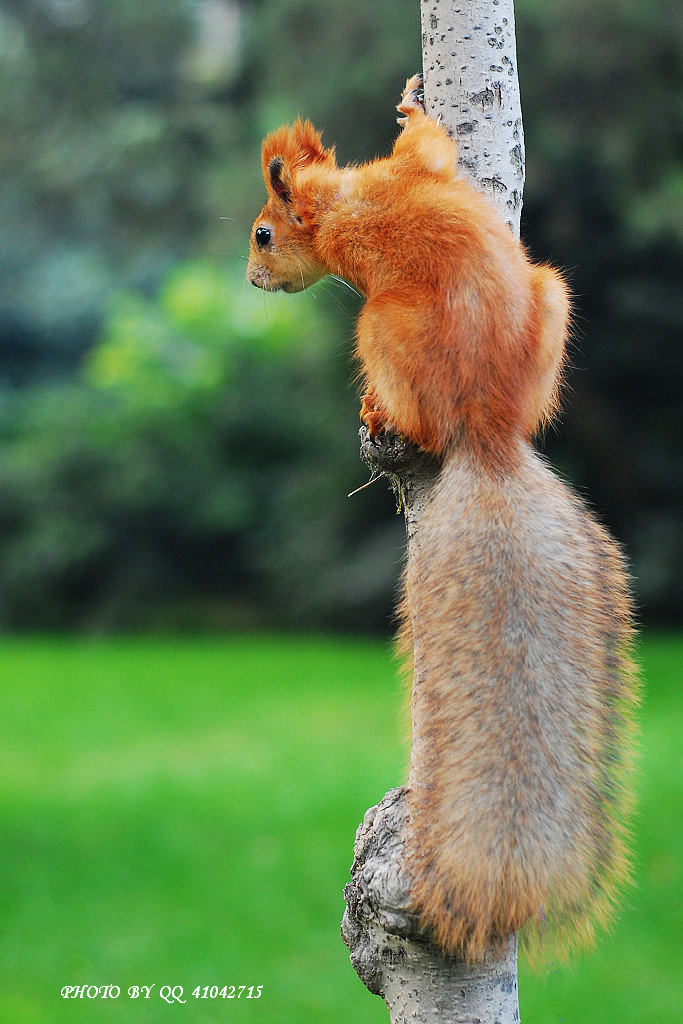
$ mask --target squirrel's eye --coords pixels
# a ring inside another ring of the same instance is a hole
[[[260,226],[255,229],[255,240],[258,248],[262,249],[271,243],[271,231],[268,227]]]

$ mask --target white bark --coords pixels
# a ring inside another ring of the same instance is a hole
[[[455,958],[445,958],[419,931],[410,903],[411,886],[403,856],[406,815],[403,790],[394,790],[368,812],[357,834],[351,880],[345,891],[347,908],[341,930],[355,968],[368,988],[386,1000],[392,1024],[517,1024],[519,1017],[517,982],[517,936],[510,936],[502,953],[491,950],[482,965],[467,964]],[[524,178],[524,146],[515,49],[513,0],[421,0],[426,110],[442,120],[459,142],[461,171],[490,198],[518,238]],[[374,468],[389,475],[398,491],[407,522],[408,557],[419,529],[421,512],[439,469],[422,451],[392,435],[382,435],[372,443],[362,429],[361,454]],[[414,652],[414,682],[424,676],[419,649]]]
[[[517,69],[514,23],[514,6],[512,0],[422,0],[421,7],[426,110],[435,117],[440,117],[460,146],[460,166],[475,186],[487,194],[518,238],[524,180],[524,143]]]

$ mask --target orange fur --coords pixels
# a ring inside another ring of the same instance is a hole
[[[530,436],[553,409],[557,375],[563,361],[568,303],[566,288],[556,270],[532,265],[492,206],[464,180],[455,178],[456,150],[444,128],[417,108],[411,110],[390,157],[357,167],[340,168],[309,121],[277,129],[263,143],[263,170],[270,197],[253,228],[266,227],[272,234],[271,246],[259,250],[252,232],[248,278],[268,290],[297,291],[330,272],[345,278],[367,297],[357,327],[357,351],[367,391],[374,404],[373,430],[386,423],[436,455],[462,435],[499,460],[510,449],[513,435]],[[270,164],[275,162],[278,192],[271,181]]]
[[[409,787],[410,823],[407,854],[415,879],[414,898],[423,923],[444,950],[479,959],[489,943],[543,914],[567,932],[569,942],[590,938],[595,924],[605,921],[628,872],[625,842],[635,686],[627,653],[631,627],[627,580],[618,548],[581,503],[549,470],[528,443],[533,433],[556,411],[569,314],[568,292],[557,270],[533,264],[487,200],[456,175],[457,150],[442,126],[429,118],[416,102],[412,80],[398,109],[406,116],[390,157],[342,169],[308,121],[276,130],[263,143],[263,171],[269,198],[253,227],[247,276],[254,285],[270,290],[299,291],[329,272],[345,278],[367,296],[357,326],[357,352],[365,385],[362,414],[373,435],[390,426],[444,461],[411,546],[402,605],[402,645],[414,652],[413,733]]]

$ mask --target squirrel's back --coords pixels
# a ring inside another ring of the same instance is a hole
[[[633,676],[628,653],[631,636],[630,599],[621,554],[614,541],[528,444],[520,442],[516,464],[503,475],[493,474],[465,448],[454,449],[433,489],[411,546],[403,602],[403,643],[414,647],[413,732],[409,794],[411,822],[408,856],[415,879],[415,899],[423,920],[443,949],[479,958],[488,943],[533,919],[559,927],[568,946],[591,938],[594,923],[604,923],[628,870],[624,841],[630,801],[628,785],[632,753]]]

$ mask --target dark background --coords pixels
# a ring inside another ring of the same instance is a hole
[[[243,282],[249,227],[263,200],[259,148],[264,133],[299,114],[312,118],[344,163],[388,151],[395,133],[393,109],[406,77],[421,66],[418,0],[351,0],[331,6],[314,0],[1,0],[0,25],[0,629],[238,628],[257,625],[387,629],[403,548],[403,526],[383,483],[347,500],[345,496],[367,478],[357,454],[357,404],[349,359],[356,300],[332,281],[302,296],[262,296]],[[681,447],[683,205],[682,116],[683,12],[678,0],[517,0],[517,36],[527,156],[523,236],[533,256],[565,268],[576,297],[572,366],[562,421],[542,442],[554,465],[571,479],[625,545],[632,565],[642,622],[677,623],[683,610],[683,480]]]

